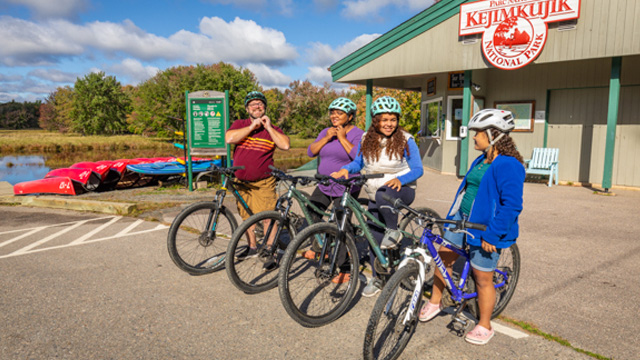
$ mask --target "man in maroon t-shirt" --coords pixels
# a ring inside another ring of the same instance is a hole
[[[238,189],[242,196],[253,213],[258,213],[263,211],[274,210],[276,202],[276,194],[275,189],[276,179],[270,175],[269,165],[274,165],[273,157],[276,147],[282,150],[288,150],[290,146],[290,139],[277,127],[272,125],[270,119],[266,114],[267,100],[261,92],[253,91],[248,93],[245,99],[245,107],[250,117],[249,119],[235,120],[225,135],[225,142],[236,145],[233,155],[234,166],[244,166],[245,168],[236,172],[237,178],[246,184],[247,189]],[[258,251],[254,227],[248,229],[249,245],[245,251],[237,255],[237,260],[244,260],[258,255]],[[265,262],[264,266],[265,270],[273,270],[276,266],[272,251],[263,251],[261,257]],[[245,220],[250,216],[238,202],[238,210],[241,217]],[[267,247],[273,243],[274,237],[267,240]],[[264,227],[269,227],[265,222]]]

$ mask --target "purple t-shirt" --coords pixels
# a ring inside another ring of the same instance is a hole
[[[355,145],[349,154],[348,154],[335,135],[327,144],[325,144],[319,152],[319,162],[318,173],[324,175],[329,175],[334,172],[339,171],[341,167],[353,161],[357,154],[357,149],[364,131],[354,126],[346,135],[348,141]],[[321,191],[326,195],[334,197],[341,196],[345,190],[343,186],[336,184],[331,184],[327,186],[323,185],[318,185]],[[325,137],[329,128],[325,128],[320,133],[314,143]],[[314,157],[309,148],[307,156]],[[360,189],[353,189],[355,191]],[[357,174],[352,175],[356,176]]]

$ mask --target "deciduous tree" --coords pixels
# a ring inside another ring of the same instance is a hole
[[[74,132],[91,135],[121,134],[127,132],[126,121],[126,116],[130,110],[130,100],[125,94],[120,83],[112,76],[107,76],[102,72],[97,73],[90,73],[81,79],[77,79],[74,86],[75,94],[72,101],[73,107],[71,112],[72,120],[71,125]]]

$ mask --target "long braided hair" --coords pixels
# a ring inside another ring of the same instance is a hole
[[[502,155],[511,156],[515,158],[524,165],[524,160],[522,156],[517,149],[515,142],[508,134],[504,134],[493,146],[497,150],[498,154]],[[500,130],[494,129],[490,129],[493,140],[502,134],[503,134]],[[487,159],[490,164],[495,158],[493,151],[490,151],[487,155]]]
[[[366,161],[373,162],[378,161],[382,152],[381,141],[385,136],[377,130],[378,128],[382,114],[377,114],[372,119],[372,124],[365,134],[364,134],[360,151]],[[398,126],[392,135],[387,139],[385,147],[387,155],[391,158],[397,157],[398,159],[402,159],[405,149],[410,156],[407,141],[403,133],[405,131],[399,124]],[[399,122],[399,117],[395,113],[397,121]]]

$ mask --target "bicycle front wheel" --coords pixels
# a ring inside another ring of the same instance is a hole
[[[240,225],[233,235],[226,252],[226,268],[229,279],[240,290],[248,294],[253,294],[269,290],[277,286],[278,265],[280,261],[281,251],[277,249],[279,244],[288,244],[295,235],[295,230],[290,227],[288,219],[283,219],[279,211],[265,211],[251,216]],[[253,256],[246,257],[242,255],[248,250],[250,231],[255,236],[258,253]],[[258,224],[262,224],[262,230],[257,231]]]
[[[216,203],[209,201],[193,204],[183,209],[173,221],[168,234],[167,245],[169,254],[174,263],[181,269],[189,274],[196,275],[208,274],[217,270],[224,266],[224,260],[227,247],[237,224],[232,213],[224,206],[218,207]],[[220,211],[215,217],[216,210]]]
[[[418,278],[419,268],[415,263],[408,263],[407,265],[399,269],[388,281],[377,300],[369,320],[365,334],[363,351],[364,359],[369,360],[377,359],[392,360],[398,358],[407,345],[415,330],[418,323],[418,313],[424,300],[420,296],[412,310],[412,315],[405,321],[406,315],[411,307],[411,302],[415,289],[414,285],[409,288],[405,284],[415,284]]]
[[[359,284],[358,275],[358,258],[357,249],[353,238],[349,233],[345,234],[344,242],[337,244],[338,230],[336,224],[326,223],[318,223],[305,228],[287,248],[283,258],[278,280],[280,298],[287,313],[297,322],[306,327],[317,327],[330,323],[342,315],[346,310],[354,296]],[[321,259],[323,245],[325,249],[325,256]]]

